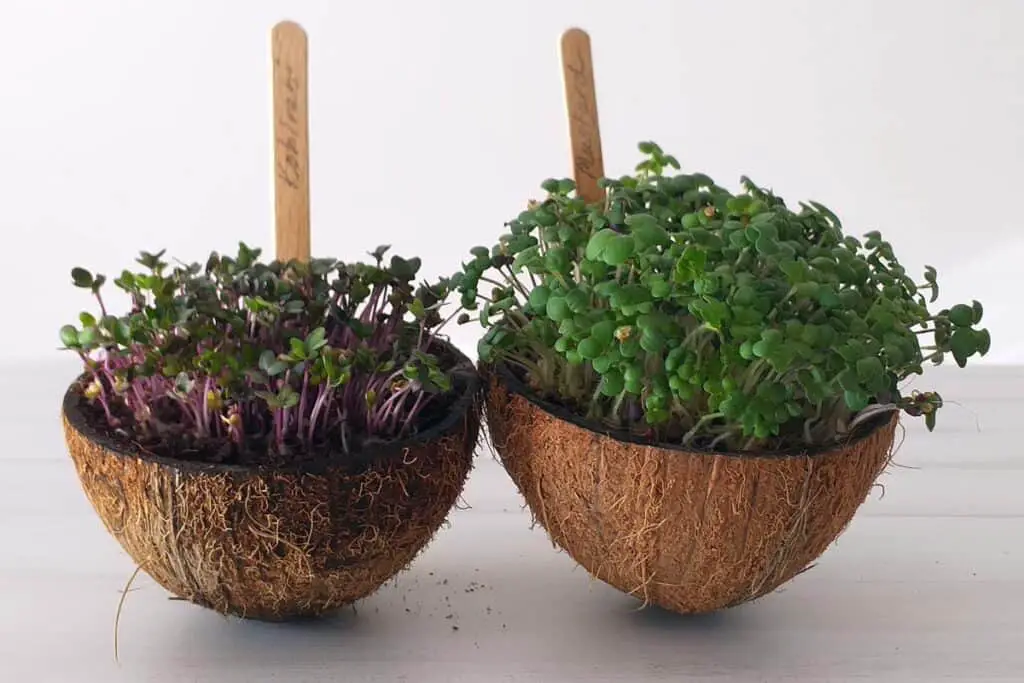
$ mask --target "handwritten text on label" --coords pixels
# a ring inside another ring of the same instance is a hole
[[[280,113],[278,121],[278,132],[284,134],[277,137],[276,144],[278,149],[277,158],[277,173],[279,178],[292,189],[298,188],[304,175],[298,143],[300,133],[299,124],[299,95],[301,84],[290,65],[284,65],[284,111]]]

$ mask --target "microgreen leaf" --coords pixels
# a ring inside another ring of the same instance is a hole
[[[94,282],[92,274],[88,271],[80,267],[76,267],[71,270],[71,275],[73,283],[76,287],[85,288],[91,288]]]
[[[70,348],[78,348],[79,344],[78,331],[76,327],[71,325],[65,325],[60,330],[60,338],[65,347]]]

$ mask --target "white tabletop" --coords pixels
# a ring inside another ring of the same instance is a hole
[[[981,367],[950,372],[940,367],[929,383],[964,406],[947,405],[934,435],[910,424],[893,468],[841,538],[815,568],[760,601],[716,615],[684,618],[654,609],[635,611],[639,603],[596,581],[550,545],[541,529],[532,529],[517,492],[489,452],[480,452],[464,497],[469,508],[459,510],[407,572],[353,609],[322,623],[279,625],[239,621],[175,600],[145,577],[126,598],[119,629],[120,664],[113,659],[113,623],[121,590],[135,568],[89,507],[65,452],[58,422],[59,400],[76,366],[60,362],[0,368],[0,429],[6,440],[0,465],[0,682],[170,681],[397,681],[432,682],[779,681],[1024,682],[1024,454],[1016,421],[1024,415],[1024,368]]]

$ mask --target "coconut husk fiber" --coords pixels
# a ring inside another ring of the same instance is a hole
[[[867,435],[842,446],[813,453],[757,456],[703,453],[643,444],[595,431],[564,410],[534,398],[527,387],[504,368],[483,368],[486,388],[485,412],[492,446],[532,512],[535,522],[546,530],[551,540],[595,577],[643,601],[680,613],[710,612],[747,602],[769,593],[810,566],[844,530],[890,460],[898,416],[886,418]]]
[[[263,471],[251,468],[169,460],[113,444],[85,420],[77,395],[70,389],[64,400],[63,423],[67,445],[86,495],[105,526],[143,571],[174,595],[223,613],[256,619],[278,621],[324,614],[367,596],[406,567],[429,542],[456,503],[470,471],[480,423],[480,382],[474,373],[446,419],[419,437],[386,445],[358,468],[343,464],[304,465],[302,469]]]

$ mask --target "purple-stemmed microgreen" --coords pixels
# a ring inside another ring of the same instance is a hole
[[[109,314],[100,292],[107,278],[78,267],[72,270],[72,284],[92,292],[99,307],[99,317],[83,311],[78,323],[60,329],[61,342],[80,356],[87,371],[81,393],[112,430],[149,448],[173,455],[229,461],[254,461],[306,456],[327,451],[349,453],[365,444],[415,435],[431,410],[443,410],[452,390],[455,359],[438,344],[444,321],[438,312],[449,292],[448,280],[414,286],[421,260],[392,256],[385,266],[386,245],[372,252],[373,263],[345,263],[331,259],[261,263],[259,250],[241,244],[235,257],[212,254],[205,264],[171,265],[163,260],[164,252],[140,254],[141,272],[125,270],[113,283],[131,296],[131,310],[120,316]]]

